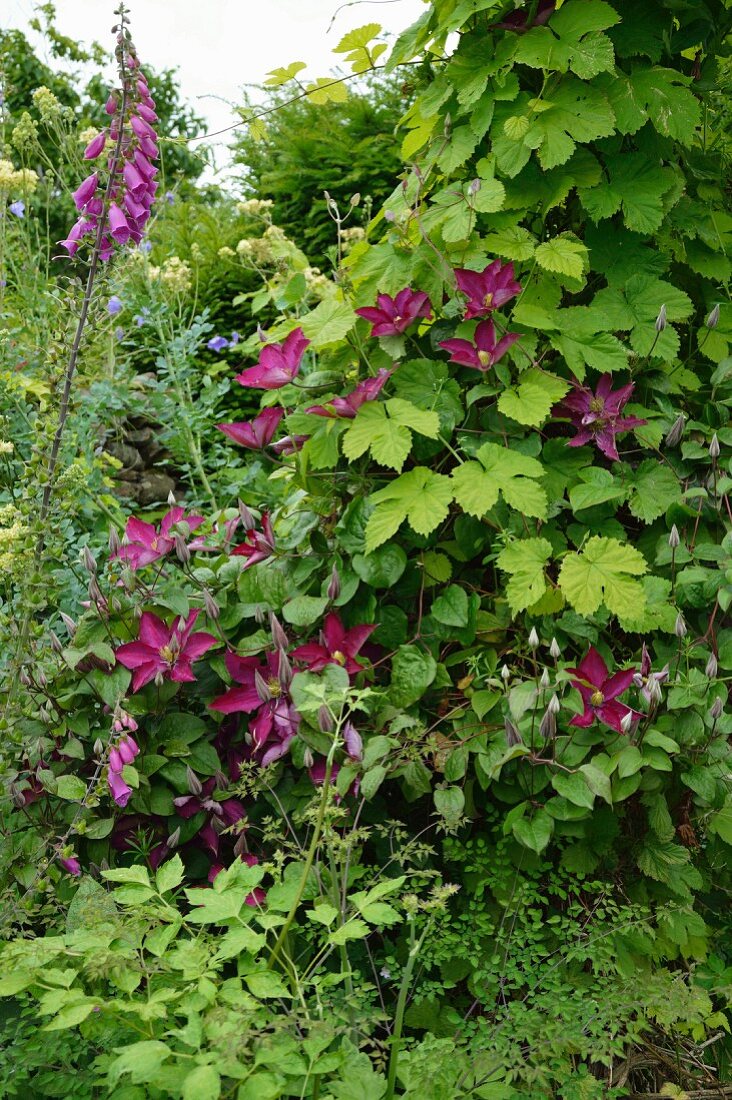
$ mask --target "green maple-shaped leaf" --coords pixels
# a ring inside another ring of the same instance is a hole
[[[562,79],[561,83],[541,105],[543,109],[538,113],[524,139],[524,144],[529,148],[536,148],[541,166],[546,170],[565,163],[574,152],[577,142],[586,143],[601,137],[609,137],[614,131],[615,116],[604,94],[594,86],[569,76]]]
[[[535,258],[540,267],[552,272],[569,276],[576,279],[580,279],[588,263],[588,254],[586,246],[581,242],[570,235],[562,235],[537,245],[535,252]]]
[[[547,540],[539,537],[513,541],[498,554],[497,563],[500,569],[511,575],[506,588],[506,594],[510,608],[514,614],[523,610],[539,601],[546,591],[545,567],[552,554],[552,546]]]
[[[662,305],[666,307],[667,322],[683,321],[692,313],[692,302],[686,293],[666,281],[643,274],[637,274],[628,279],[623,287],[609,287],[599,291],[593,301],[593,308],[604,329],[614,331],[619,330],[630,331],[630,344],[639,355],[648,355],[653,347],[654,357],[671,359],[677,354],[679,347],[679,337],[672,324],[667,324],[665,329],[659,334],[655,331],[655,323]]]
[[[604,180],[596,187],[579,191],[581,202],[591,218],[596,221],[613,216],[621,206],[625,222],[629,229],[646,235],[655,232],[661,224],[665,213],[664,196],[676,185],[676,174],[672,168],[659,166],[640,153],[628,153],[609,159],[607,166],[610,181]]]
[[[344,433],[342,445],[343,453],[349,460],[354,460],[370,449],[372,457],[380,464],[400,471],[411,449],[412,443],[412,430],[434,439],[439,433],[439,418],[437,413],[431,410],[420,409],[402,398],[394,398],[384,402],[369,402],[363,405]]]
[[[370,499],[376,506],[367,523],[365,535],[366,552],[369,553],[395,534],[405,518],[416,533],[426,535],[435,529],[446,517],[453,497],[453,488],[448,477],[431,471],[424,467],[416,467],[396,479],[389,485],[372,495]]]
[[[629,499],[629,507],[632,514],[648,525],[661,515],[672,505],[680,502],[680,488],[678,480],[672,469],[652,458],[641,463],[635,471]]]
[[[612,333],[600,331],[603,321],[592,307],[576,306],[557,311],[556,319],[561,329],[561,334],[550,336],[551,344],[561,353],[572,372],[580,382],[584,379],[586,365],[601,372],[611,372],[627,368],[628,351]]]
[[[501,412],[522,424],[538,427],[544,422],[554,404],[566,394],[570,387],[569,382],[535,368],[530,368],[522,374],[516,387],[504,390],[499,398],[498,407]]]
[[[509,506],[529,516],[545,518],[547,513],[547,499],[544,489],[533,480],[543,477],[544,468],[536,459],[488,442],[478,450],[475,461],[467,461],[452,471],[452,477],[455,500],[467,513],[481,517],[497,502],[500,492]]]
[[[611,40],[601,32],[617,23],[620,18],[610,5],[601,0],[569,0],[551,18],[548,26],[534,27],[521,37],[516,47],[515,60],[535,68],[565,72],[570,69],[579,77],[589,80],[601,72],[611,70],[614,65],[614,52]]]
[[[581,551],[568,554],[563,561],[559,576],[559,585],[567,600],[580,615],[594,614],[603,602],[612,614],[620,615],[640,612],[645,603],[644,587],[631,577],[640,576],[647,572],[647,564],[641,553],[633,547],[620,543],[617,539],[592,536]]]

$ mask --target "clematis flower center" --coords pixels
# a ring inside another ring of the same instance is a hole
[[[589,403],[589,408],[591,412],[598,414],[603,412],[604,408],[604,400],[599,397],[593,397]]]
[[[273,698],[278,698],[282,693],[282,688],[278,679],[274,677],[270,677],[267,682],[267,686]]]
[[[151,549],[155,551],[158,549],[158,539],[156,535],[151,542]]]
[[[402,322],[403,318],[401,314],[396,314],[394,317],[394,324],[398,324]]]
[[[591,695],[590,700],[591,704],[595,707],[601,706],[604,702],[604,696],[602,692],[598,689]]]
[[[173,649],[169,645],[165,645],[159,649],[159,655],[168,665],[172,665],[175,660],[176,655]]]
[[[483,302],[484,306],[489,307],[492,305],[493,299],[493,293],[489,291],[484,297]]]
[[[345,665],[347,658],[345,654],[339,650],[335,650],[331,655],[333,660],[340,665]]]
[[[479,350],[477,356],[478,360],[483,367],[486,367],[490,365],[491,358],[490,353],[484,350]]]

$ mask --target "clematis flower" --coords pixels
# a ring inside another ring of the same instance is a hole
[[[253,421],[217,424],[217,428],[223,432],[235,442],[247,448],[255,450],[262,449],[270,443],[284,415],[285,410],[281,407],[265,408]]]
[[[519,33],[523,33],[535,26],[540,26],[545,24],[554,12],[556,5],[556,0],[539,0],[539,4],[533,19],[531,19],[529,10],[517,10],[505,16],[504,20],[493,25],[494,27]]]
[[[291,436],[287,435],[271,445],[271,449],[277,454],[287,456],[298,452],[310,437],[306,435],[295,435]]]
[[[207,349],[218,352],[229,346],[229,341],[224,337],[219,335],[211,338],[207,343]]]
[[[392,297],[387,294],[377,294],[377,306],[360,308],[354,312],[372,323],[371,335],[377,337],[402,334],[419,318],[431,319],[431,303],[426,293],[405,288]]]
[[[116,658],[124,667],[133,670],[132,688],[135,693],[152,680],[168,679],[177,682],[195,682],[191,664],[216,644],[217,638],[206,632],[191,632],[201,610],[192,610],[187,619],[176,619],[174,625],[169,626],[156,615],[146,611],[141,615],[138,640],[121,645],[116,651]]]
[[[644,641],[642,648],[641,666],[640,671],[635,673],[633,682],[640,690],[642,695],[649,707],[660,699],[660,685],[669,678],[669,667],[667,663],[660,672],[653,672],[650,654]]]
[[[281,649],[267,654],[263,665],[257,657],[243,657],[227,652],[225,659],[227,670],[237,685],[212,701],[208,707],[225,714],[246,713],[256,715],[249,723],[253,752],[264,766],[285,755],[298,730],[300,717],[292,704],[289,694],[292,672],[288,659]]]
[[[634,719],[642,717],[627,706],[617,701],[618,696],[624,693],[633,682],[636,670],[632,668],[617,672],[611,676],[602,657],[593,646],[588,652],[578,666],[567,670],[578,678],[572,681],[573,686],[580,692],[584,705],[583,713],[572,718],[569,724],[584,728],[591,726],[596,719],[619,733],[623,732],[621,723],[630,713]]]
[[[592,441],[605,456],[612,460],[619,461],[615,440],[616,433],[648,423],[645,419],[634,417],[621,417],[621,412],[634,390],[634,383],[629,383],[613,393],[611,375],[605,372],[599,380],[594,395],[590,388],[574,382],[574,392],[566,396],[552,411],[552,415],[569,419],[577,430],[577,435],[567,442],[569,446],[578,447]]]
[[[314,672],[321,671],[329,664],[340,664],[352,676],[361,671],[363,667],[355,658],[370,635],[376,628],[376,624],[360,625],[346,630],[336,612],[330,612],[325,618],[322,632],[318,643],[307,643],[294,649],[291,657],[305,664],[308,670]]]
[[[186,516],[183,507],[175,506],[163,517],[159,531],[153,525],[133,517],[128,519],[125,529],[123,543],[111,558],[125,561],[135,571],[165,556],[172,551],[175,545],[173,527],[183,521],[192,532],[204,522],[203,516],[193,515]]]
[[[486,315],[501,307],[512,298],[521,292],[521,286],[514,278],[514,270],[512,261],[503,266],[499,260],[495,260],[481,272],[464,269],[454,270],[458,287],[468,298],[465,319]]]
[[[375,377],[368,378],[359,383],[353,391],[343,397],[335,397],[325,405],[312,406],[304,410],[308,413],[324,417],[353,419],[361,406],[365,403],[375,400],[393,371],[381,368]]]
[[[213,777],[200,784],[200,792],[196,794],[191,793],[172,799],[178,815],[187,820],[201,812],[208,813],[208,819],[197,835],[202,844],[215,858],[218,854],[220,833],[247,815],[241,802],[233,798],[214,800],[213,795],[217,788],[217,777]]]
[[[304,335],[302,329],[298,327],[291,332],[282,344],[267,344],[262,348],[258,365],[244,370],[235,378],[242,386],[269,390],[278,389],[292,381],[298,373],[305,350],[310,342]]]
[[[496,342],[495,329],[492,321],[486,320],[479,323],[476,329],[474,342],[465,339],[455,338],[440,342],[439,346],[450,352],[450,361],[462,365],[471,367],[485,372],[497,362],[503,355],[520,337],[515,333],[508,333]]]
[[[244,569],[248,568],[255,564],[268,558],[273,554],[275,547],[275,540],[269,514],[264,511],[261,518],[261,531],[257,531],[256,528],[247,529],[244,543],[240,544],[231,551],[232,556],[243,556],[247,559]]]

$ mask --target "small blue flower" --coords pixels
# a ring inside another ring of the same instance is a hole
[[[141,313],[134,316],[133,320],[137,327],[141,327],[145,324],[145,319],[149,316],[150,312],[149,308],[142,306]]]
[[[152,243],[149,239],[145,239],[140,243],[139,247],[141,252],[148,253],[152,250]]]
[[[114,316],[120,313],[123,308],[123,304],[119,296],[113,295],[109,300],[107,304],[107,310],[110,316]]]
[[[218,352],[229,346],[229,341],[225,338],[221,336],[214,336],[208,341],[207,346],[208,349],[213,351]]]
[[[9,211],[15,216],[19,218],[23,218],[25,213],[25,204],[23,200],[17,200],[9,205]]]
[[[170,205],[174,204],[175,198],[175,194],[170,190],[165,193],[165,201]]]
[[[124,338],[125,332],[121,326],[117,326],[115,330],[115,337],[119,342]]]
[[[229,344],[234,347],[239,342],[240,338],[240,334],[235,331],[231,333]]]

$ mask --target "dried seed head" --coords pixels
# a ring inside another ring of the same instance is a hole
[[[713,329],[717,327],[720,319],[720,306],[717,302],[706,319],[706,327],[709,329]]]
[[[709,657],[705,669],[705,674],[708,678],[712,679],[716,677],[718,670],[718,663],[716,655],[712,652]]]
[[[687,635],[688,631],[685,621],[681,612],[679,612],[675,622],[674,632],[677,638],[682,639]]]
[[[655,324],[656,333],[661,333],[665,328],[667,324],[667,311],[666,306],[664,303],[660,309]]]

